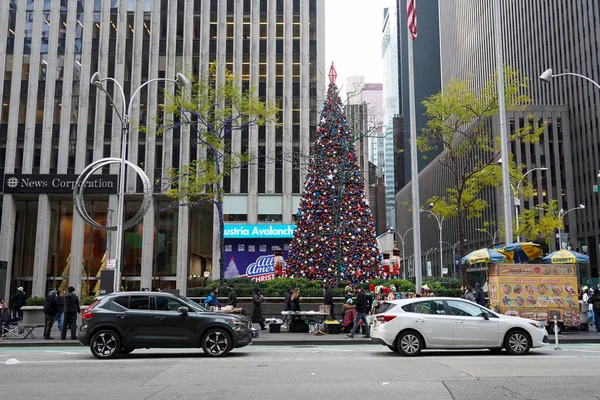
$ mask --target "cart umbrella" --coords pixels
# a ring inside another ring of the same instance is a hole
[[[524,242],[522,243],[514,243],[506,246],[502,248],[501,252],[509,257],[509,262],[520,263],[525,263],[536,259],[542,257],[543,253],[539,245],[535,243],[531,242]]]
[[[476,250],[463,257],[461,260],[462,264],[466,264],[491,263],[499,263],[506,262],[506,256],[498,251],[492,249],[485,248]]]
[[[589,257],[580,253],[571,250],[563,249],[551,253],[546,256],[541,261],[545,263],[558,264],[564,264],[589,263]]]

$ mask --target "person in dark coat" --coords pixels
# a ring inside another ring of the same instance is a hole
[[[77,315],[81,312],[80,307],[80,303],[78,297],[75,293],[75,287],[70,286],[67,293],[63,296],[64,317],[61,332],[61,340],[66,340],[67,327],[71,326],[70,327],[71,333],[71,340],[77,340],[76,329]]]
[[[228,287],[230,291],[229,293],[228,300],[228,304],[235,308],[237,307],[237,293],[233,285],[229,285]]]
[[[335,306],[333,298],[333,296],[331,292],[327,286],[326,285],[323,289],[324,293],[324,305],[329,305],[330,307],[330,313],[331,319],[335,320],[335,312],[334,310]]]
[[[486,302],[485,295],[483,291],[480,286],[480,282],[476,282],[475,287],[475,292],[474,294],[476,303],[484,307],[486,307]]]
[[[26,303],[26,299],[23,287],[18,287],[17,292],[13,296],[10,303],[11,307],[13,311],[13,318],[19,318],[19,322],[23,320],[23,312],[21,309]]]
[[[259,288],[255,288],[252,295],[253,301],[252,308],[251,319],[253,323],[258,323],[262,330],[266,330],[264,319],[262,313],[262,304],[264,299]]]
[[[54,323],[56,312],[56,292],[53,288],[48,294],[45,299],[44,305],[45,323],[44,333],[43,335],[44,339],[48,340],[53,339],[50,335],[51,335],[51,330]]]
[[[365,337],[368,338],[370,337],[370,331],[368,322],[366,318],[368,308],[366,295],[363,288],[359,286],[358,293],[356,303],[356,315],[354,320],[354,324],[351,333],[346,335],[347,336],[353,339],[359,325],[359,321],[362,321],[365,327],[366,331]]]

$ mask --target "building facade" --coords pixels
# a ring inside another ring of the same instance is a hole
[[[233,171],[225,180],[226,268],[233,262],[240,276],[262,256],[271,255],[273,247],[284,247],[289,239],[304,177],[303,159],[307,157],[323,97],[318,92],[325,84],[323,0],[209,0],[11,0],[0,2],[0,62],[0,174],[4,176],[1,207],[0,268],[6,266],[6,281],[0,284],[0,299],[22,285],[28,294],[42,297],[49,288],[67,282],[84,295],[97,291],[98,272],[105,267],[115,240],[104,231],[90,228],[73,209],[73,183],[80,171],[99,158],[120,156],[121,121],[116,113],[123,105],[112,84],[105,85],[114,102],[89,82],[94,71],[121,83],[127,100],[142,83],[155,78],[173,78],[179,72],[196,77],[207,73],[210,62],[217,62],[216,81],[224,78],[226,68],[236,76],[242,89],[255,87],[260,98],[280,105],[279,122],[234,133],[230,139],[233,151],[250,150],[260,161]],[[153,204],[141,223],[125,231],[123,242],[122,286],[130,290],[145,287],[176,288],[183,292],[207,272],[214,277],[220,276],[217,222],[212,206],[179,207],[165,195],[165,186],[156,184]],[[142,167],[153,183],[168,177],[170,168],[178,168],[202,155],[188,128],[183,127],[157,135],[156,120],[163,117],[164,91],[175,91],[173,83],[152,83],[133,101],[128,160]],[[86,209],[98,223],[115,225],[117,166],[104,168],[85,195]],[[140,185],[131,173],[127,174],[126,220],[136,213],[141,203]]]
[[[593,276],[598,275],[600,235],[600,199],[593,189],[598,182],[600,147],[599,123],[597,108],[600,91],[584,79],[571,76],[556,78],[548,84],[539,80],[540,74],[551,67],[555,74],[567,71],[581,74],[597,82],[600,80],[600,67],[597,62],[600,51],[600,5],[596,2],[585,1],[563,2],[549,2],[541,0],[507,0],[502,2],[502,21],[503,55],[505,64],[519,70],[523,76],[529,79],[530,93],[534,105],[547,106],[561,105],[567,107],[569,115],[569,126],[562,126],[562,134],[551,153],[542,154],[541,166],[550,167],[554,154],[569,151],[570,164],[560,166],[559,175],[545,174],[538,187],[540,194],[554,192],[552,198],[559,200],[559,206],[566,211],[582,203],[587,208],[569,213],[564,222],[566,231],[570,234],[569,243],[572,248],[588,252]],[[455,77],[466,77],[471,74],[476,85],[481,86],[493,73],[496,67],[494,33],[493,2],[482,0],[460,0],[439,3],[442,70],[442,81],[444,85]],[[524,153],[514,144],[511,151],[521,163],[529,160],[519,159]],[[564,172],[570,170],[574,179],[570,180]],[[548,201],[548,196],[540,201]]]

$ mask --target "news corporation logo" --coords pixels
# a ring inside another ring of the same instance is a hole
[[[19,179],[15,177],[12,177],[7,180],[7,186],[12,189],[16,188],[19,184]]]

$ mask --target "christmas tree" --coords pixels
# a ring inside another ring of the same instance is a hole
[[[331,285],[339,279],[354,283],[370,280],[378,276],[380,268],[380,258],[373,219],[364,191],[364,185],[355,152],[353,140],[350,135],[335,82],[336,74],[333,64],[329,72],[330,81],[327,96],[321,115],[321,120],[317,130],[317,137],[311,152],[311,157],[297,216],[296,228],[290,247],[288,263],[288,272],[290,276],[329,281]]]
[[[230,257],[230,262],[224,274],[224,279],[231,279],[236,277],[239,276],[239,273],[233,257]]]

